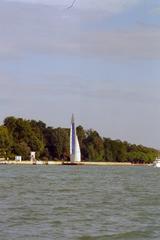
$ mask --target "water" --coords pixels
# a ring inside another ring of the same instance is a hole
[[[147,240],[160,239],[160,169],[149,167],[108,167],[100,166],[98,167],[90,166],[5,166],[0,165],[0,240],[64,240],[70,240],[74,239],[81,240]]]

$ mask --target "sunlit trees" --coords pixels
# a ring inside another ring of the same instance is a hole
[[[5,118],[4,123],[0,128],[0,157],[7,157],[14,158],[15,155],[21,155],[23,159],[28,159],[31,151],[36,151],[36,157],[40,159],[57,160],[63,159],[68,160],[70,156],[69,149],[69,129],[65,128],[59,128],[47,127],[45,123],[41,121],[29,120],[18,118],[12,116]],[[131,144],[127,142],[123,142],[119,140],[113,140],[109,138],[102,138],[97,131],[92,129],[88,130],[84,130],[83,126],[78,126],[76,130],[80,145],[82,160],[87,161],[106,161],[121,162],[128,161],[132,163],[151,163],[155,158],[157,154],[157,150],[150,148],[145,147],[141,145]]]
[[[0,126],[0,157],[4,157],[6,158],[9,151],[10,151],[11,144],[12,140],[10,135],[9,137],[9,133],[7,127],[3,126]]]
[[[97,132],[93,130],[88,130],[86,136],[87,134],[87,136],[84,142],[86,146],[86,148],[87,156],[88,160],[93,161],[103,161],[104,159],[104,149],[103,140]]]
[[[54,158],[61,159],[65,159],[69,157],[69,133],[68,129],[61,128],[57,128],[52,131],[53,145],[54,154]]]
[[[37,155],[37,157],[40,156],[41,152],[43,152],[44,148],[43,138],[43,134],[41,132],[39,127],[34,128],[33,126],[33,122],[28,120],[25,120],[21,118],[20,118],[9,117],[4,120],[4,127],[6,128],[10,135],[10,142],[12,139],[11,149],[11,153],[17,155],[22,155],[24,159],[28,159],[29,157],[30,151],[36,151]]]

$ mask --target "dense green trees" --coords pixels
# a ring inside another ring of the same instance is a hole
[[[104,144],[105,158],[107,161],[120,162],[124,161],[123,162],[127,161],[127,152],[126,145],[122,142],[119,140],[113,140],[104,138]]]
[[[42,152],[43,152],[44,148],[43,134],[38,124],[34,124],[35,122],[27,120],[20,118],[9,117],[4,120],[4,125],[7,129],[10,135],[10,147],[11,145],[10,151],[8,148],[8,152],[10,152],[10,155],[20,155],[25,159],[29,158],[30,151],[36,151],[37,153],[37,157],[39,157]]]
[[[125,161],[133,163],[150,163],[154,161],[156,156],[157,156],[157,150],[156,150],[152,148],[145,147],[141,145],[130,144],[126,142],[123,142],[119,140],[113,140],[104,138],[104,142],[105,158],[106,161],[121,162],[121,161],[125,162]]]
[[[96,131],[92,130],[88,130],[90,131],[87,131],[86,135],[86,139],[84,141],[86,148],[86,159],[90,160],[88,161],[93,161],[95,159],[97,161],[103,161],[105,157],[104,152],[104,145],[103,140]]]
[[[46,124],[41,121],[30,120],[26,120],[21,118],[8,117],[4,120],[4,124],[0,128],[0,157],[10,158],[14,158],[15,155],[21,155],[25,159],[29,159],[30,151],[36,151],[36,157],[40,159],[58,160],[60,159],[69,160],[69,129],[63,128],[57,128],[47,127]],[[130,144],[119,140],[112,140],[109,138],[102,138],[96,131],[91,129],[86,131],[82,126],[77,126],[77,133],[80,145],[82,157],[83,161],[106,161],[121,162],[128,161],[134,163],[148,163],[153,162],[157,154],[157,150],[150,148],[145,147],[141,145]]]
[[[7,157],[7,151],[11,150],[10,149],[12,140],[11,139],[9,135],[9,133],[7,127],[3,126],[0,126],[0,157]]]

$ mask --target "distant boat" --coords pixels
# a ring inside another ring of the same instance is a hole
[[[81,161],[81,154],[80,147],[76,131],[75,120],[74,122],[74,118],[73,114],[71,120],[70,137],[70,161],[64,161],[63,160],[62,165],[83,165],[83,163]]]
[[[160,166],[160,157],[157,157],[155,161],[153,162],[153,166],[159,168]]]
[[[74,164],[75,163],[80,163],[81,161],[81,156],[80,147],[76,131],[75,121],[74,120],[74,116],[72,115],[71,121],[70,136],[70,162]]]

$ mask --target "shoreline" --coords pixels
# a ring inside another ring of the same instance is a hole
[[[36,161],[36,164],[35,164],[32,162],[27,160],[25,161],[8,160],[3,160],[5,161],[0,161],[0,165],[63,165],[61,166],[67,165],[69,166],[73,164],[70,164],[70,162],[58,161],[40,161],[42,160]],[[74,165],[81,166],[150,166],[153,164],[133,164],[129,162],[83,162],[83,161],[79,163],[81,164],[76,164]]]

